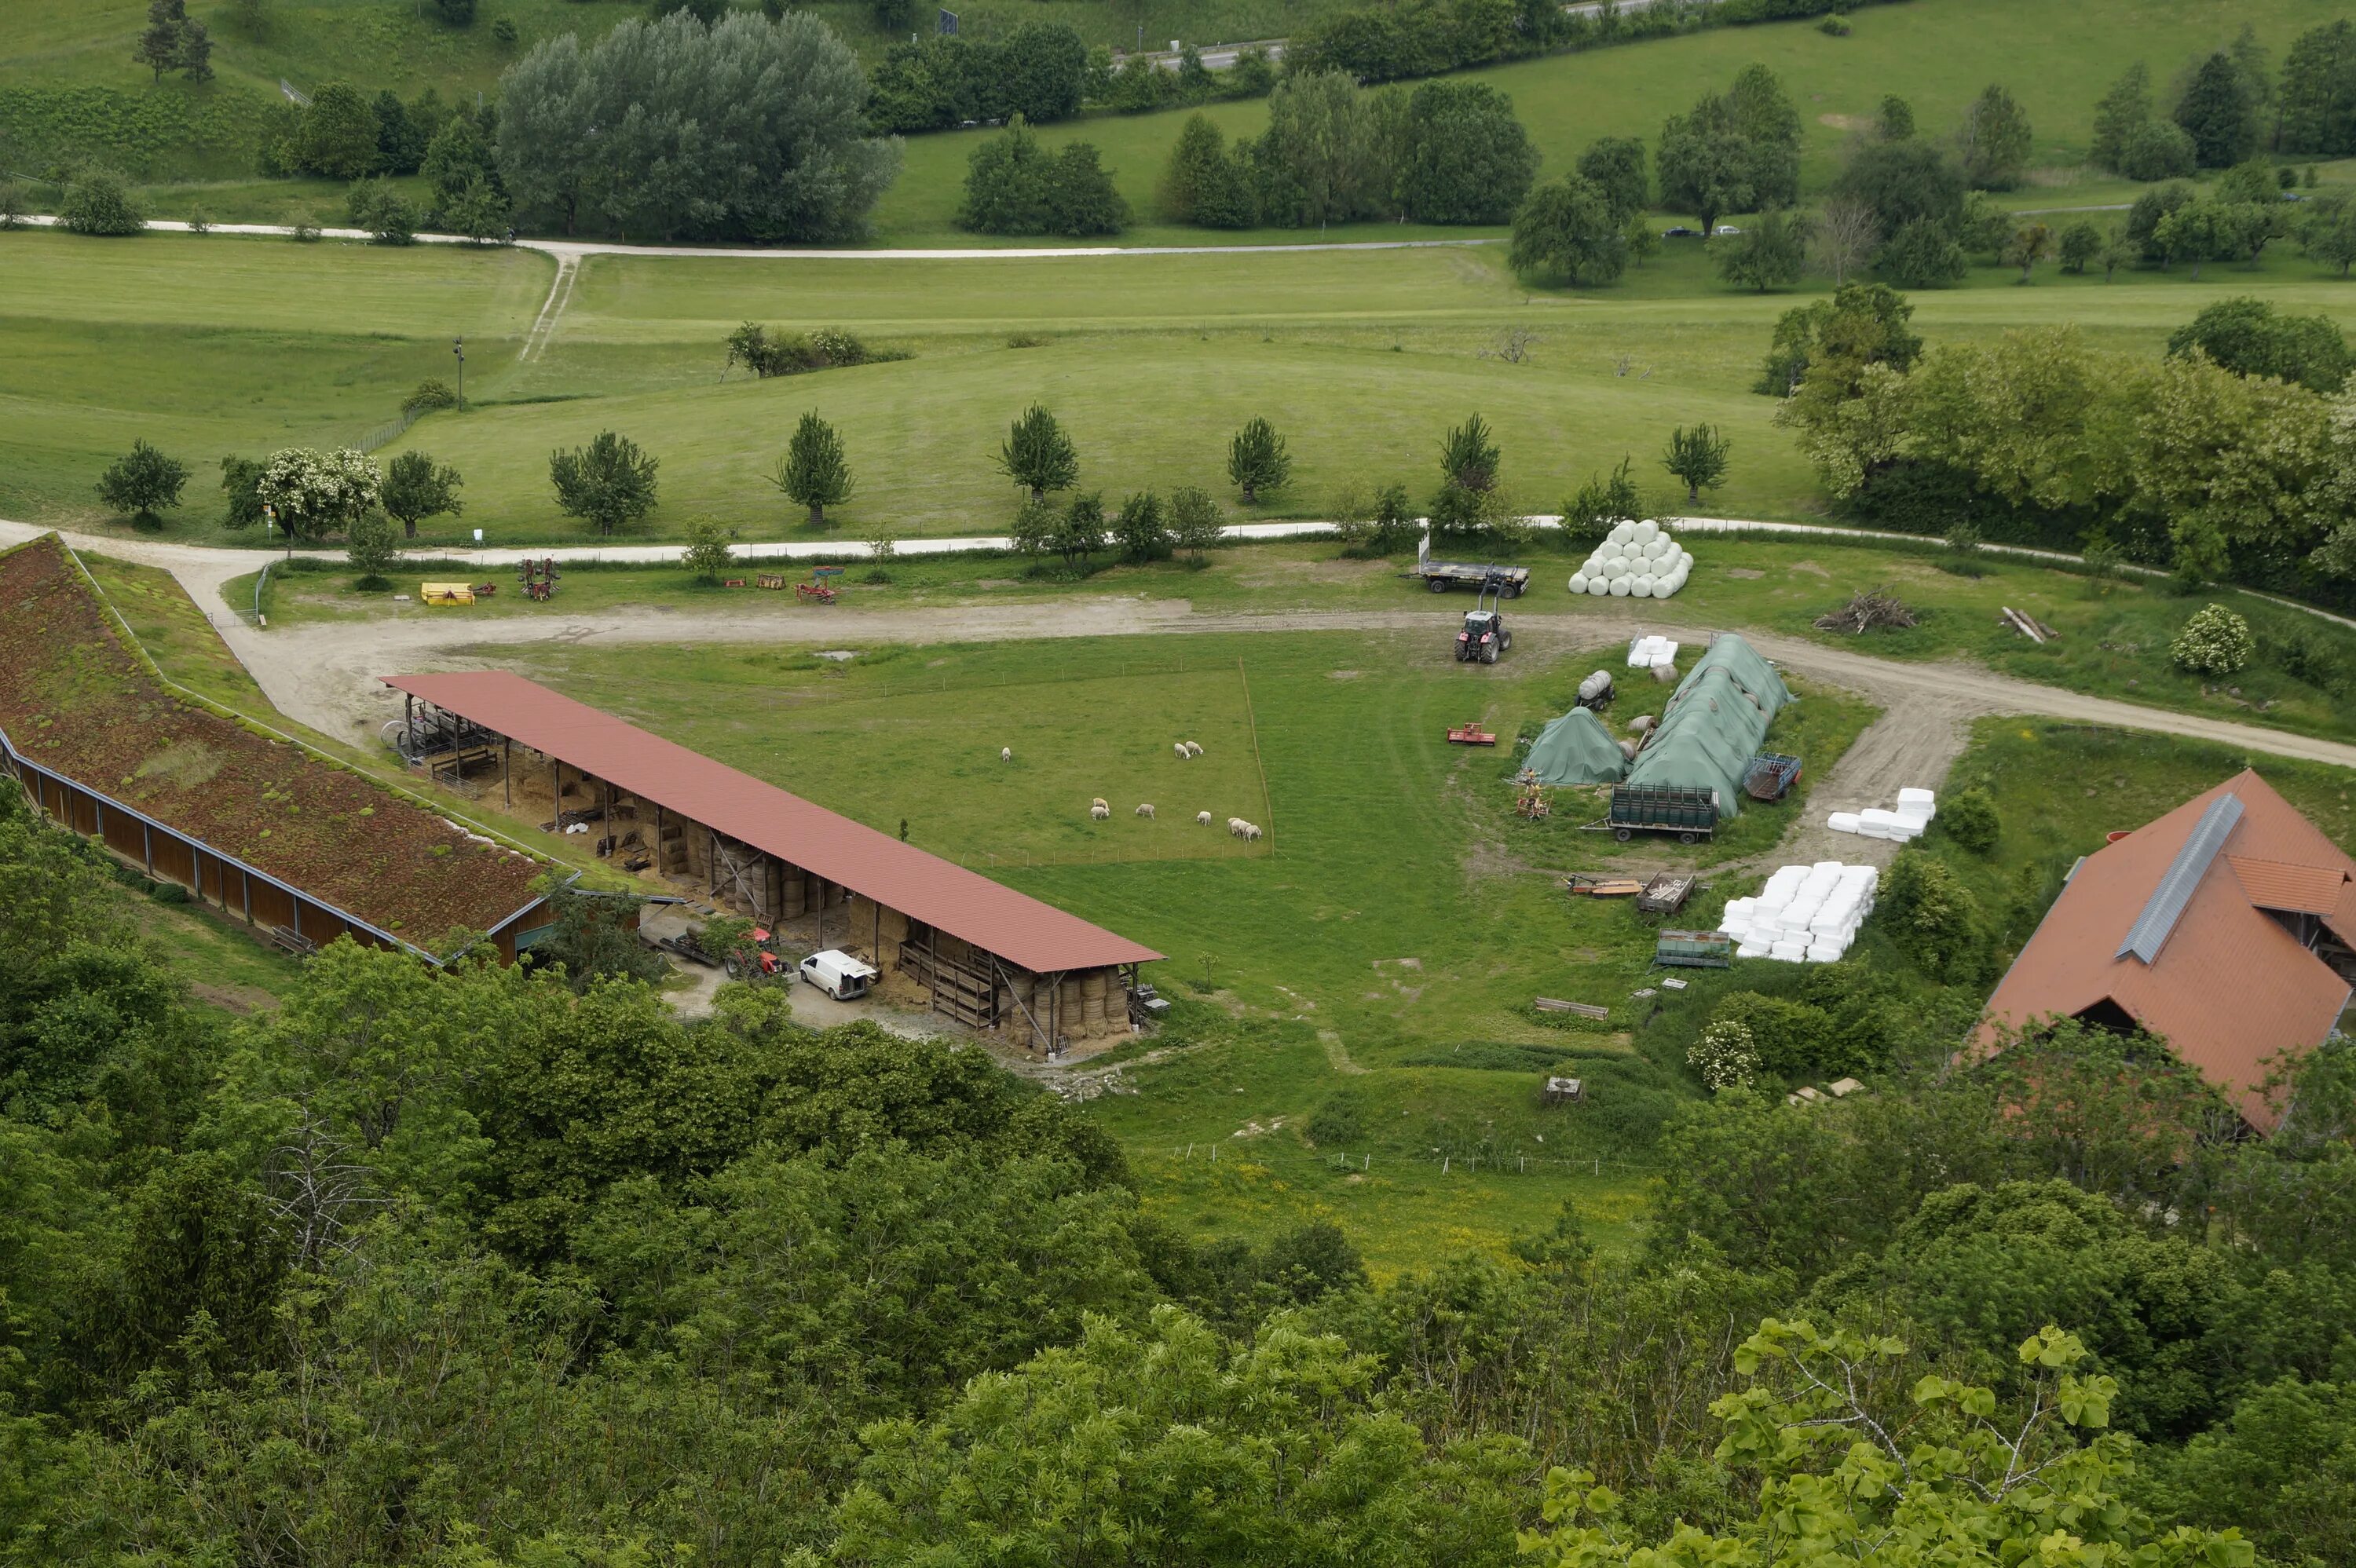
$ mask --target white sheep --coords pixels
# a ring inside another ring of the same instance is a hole
[[[1249,825],[1239,817],[1230,817],[1227,821],[1227,827],[1231,836],[1242,837]]]
[[[1090,811],[1091,818],[1095,820],[1107,820],[1109,816],[1109,807],[1100,801],[1092,805]]]
[[[1189,756],[1198,756],[1204,753],[1204,748],[1198,743],[1187,741],[1182,743],[1185,748]]]
[[[1002,747],[1001,754],[1001,762],[1010,763],[1012,760],[1012,752],[1011,747]]]
[[[1173,750],[1179,760],[1187,760],[1192,754],[1183,741],[1173,742]]]
[[[1103,797],[1094,797],[1091,803],[1092,810],[1104,811],[1108,809],[1108,802]]]
[[[1213,816],[1208,810],[1197,812],[1195,820],[1199,826],[1210,826],[1213,821]]]
[[[1258,839],[1262,835],[1262,829],[1255,824],[1246,823],[1245,827],[1244,837],[1248,842]]]
[[[1135,810],[1135,816],[1148,819],[1154,819],[1156,815],[1153,804],[1150,803],[1145,803],[1138,805]]]

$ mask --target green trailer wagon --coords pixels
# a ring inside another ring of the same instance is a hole
[[[1720,813],[1717,792],[1708,788],[1622,784],[1613,787],[1605,818],[1585,826],[1587,831],[1611,831],[1618,841],[1627,842],[1638,832],[1674,834],[1681,844],[1690,844],[1713,836]]]

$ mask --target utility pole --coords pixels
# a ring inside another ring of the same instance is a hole
[[[454,354],[457,358],[458,371],[457,399],[462,409],[465,403],[464,389],[464,369],[466,361],[463,347],[463,336],[454,339]]]

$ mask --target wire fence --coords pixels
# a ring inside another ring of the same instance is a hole
[[[421,407],[403,411],[396,419],[379,425],[365,432],[358,438],[357,446],[361,452],[374,452],[398,439],[427,410]]]

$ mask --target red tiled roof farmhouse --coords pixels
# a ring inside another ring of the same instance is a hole
[[[2356,948],[2356,864],[2259,776],[2247,770],[2084,859],[1995,992],[1988,1008],[1989,1024],[2023,1025],[2052,1014],[2072,1018],[2109,1004],[2160,1038],[2231,1100],[2252,1125],[2270,1129],[2276,1116],[2259,1089],[2273,1058],[2314,1049],[2336,1028],[2352,993],[2347,974],[2317,950]]]
[[[382,677],[387,685],[678,813],[1038,974],[1159,960],[1161,954],[512,673],[487,671]]]

